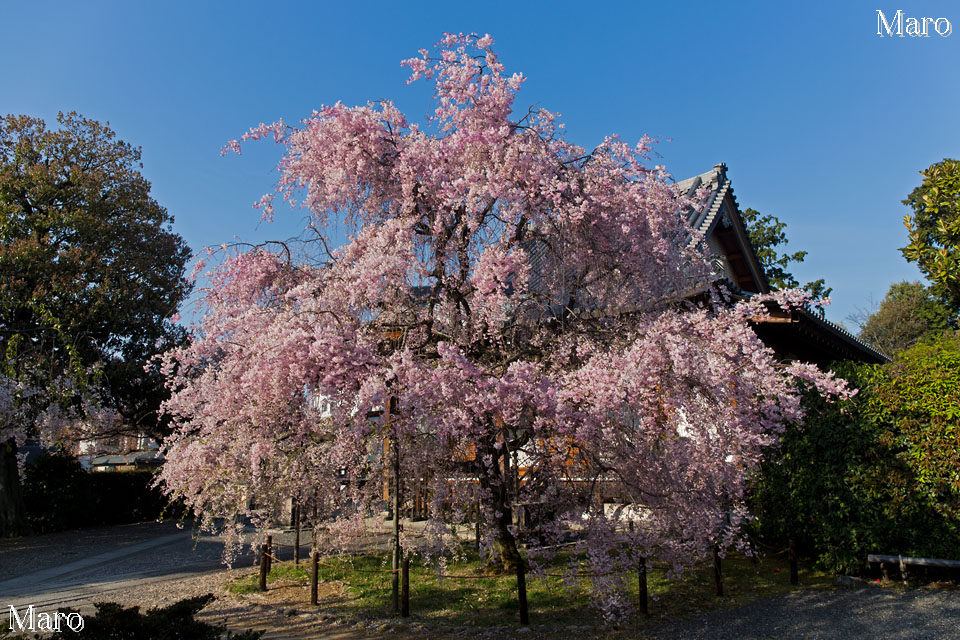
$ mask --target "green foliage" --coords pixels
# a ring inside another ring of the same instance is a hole
[[[777,290],[796,288],[800,286],[798,282],[788,270],[789,263],[802,263],[807,255],[807,251],[799,251],[792,253],[779,253],[778,248],[789,243],[785,232],[786,224],[771,214],[762,215],[750,207],[741,213],[748,231],[749,239],[771,287]],[[806,283],[802,288],[808,290],[814,299],[821,299],[829,296],[833,289],[826,287],[824,279]]]
[[[958,443],[948,441],[947,415],[949,400],[921,412],[900,389],[908,387],[922,397],[948,392],[960,372],[960,358],[933,358],[928,344],[903,353],[900,359],[885,366],[842,362],[835,370],[861,391],[852,400],[830,404],[811,393],[807,398],[808,416],[802,426],[790,428],[784,435],[779,454],[764,465],[753,498],[755,532],[768,544],[785,546],[789,538],[797,539],[805,551],[815,554],[822,568],[845,573],[864,570],[869,552],[960,559],[960,514],[949,510],[950,499],[943,492],[942,475],[932,476],[933,467],[954,455],[953,469],[957,469]],[[944,416],[944,423],[931,430],[929,416],[935,414]],[[938,367],[952,368],[950,373],[933,374]]]
[[[943,159],[920,172],[923,177],[921,185],[915,188],[903,202],[913,210],[913,215],[904,216],[904,224],[908,231],[908,244],[900,250],[908,261],[917,263],[920,269],[934,285],[938,293],[955,308],[960,309],[960,162],[953,159]]]
[[[877,310],[863,321],[859,337],[884,353],[892,356],[924,340],[932,339],[946,331],[956,319],[955,312],[940,300],[933,290],[918,282],[902,282],[892,285]]]
[[[66,640],[70,639],[91,640],[211,640],[259,640],[264,632],[251,630],[238,634],[227,632],[225,626],[196,621],[194,617],[214,596],[208,595],[182,600],[168,607],[152,609],[142,614],[137,607],[126,608],[114,603],[96,603],[96,615],[84,619],[84,628],[76,633],[61,624],[61,631],[53,634],[49,640]],[[64,613],[70,613],[71,609],[60,609]]]
[[[901,460],[914,471],[919,490],[925,493],[928,500],[948,517],[960,520],[960,333],[951,332],[930,343],[921,344],[905,352],[887,369],[888,375],[877,391],[878,403],[884,419],[894,426],[890,433],[891,446],[897,446]]]
[[[102,526],[155,520],[161,517],[177,517],[183,514],[182,504],[176,503],[171,505],[159,489],[152,486],[155,478],[154,472],[147,470],[99,472],[88,472],[83,470],[76,458],[63,453],[40,457],[26,467],[23,480],[23,493],[28,524],[35,533],[44,533],[90,526]]]
[[[99,526],[156,520],[162,516],[175,517],[182,514],[182,507],[178,504],[170,505],[160,489],[153,486],[155,472],[147,470],[128,471],[87,472],[90,500],[89,507],[94,525]]]
[[[72,113],[58,115],[59,129],[49,130],[41,119],[12,115],[0,118],[0,351],[5,355],[4,372],[46,389],[50,380],[69,370],[78,378],[90,365],[103,364],[103,377],[95,382],[107,387],[127,422],[149,431],[156,427],[156,409],[162,389],[158,372],[144,372],[142,367],[158,349],[183,340],[183,332],[168,321],[190,289],[183,272],[190,253],[183,239],[168,228],[174,219],[150,196],[150,184],[140,173],[140,150],[119,140],[108,126]]]

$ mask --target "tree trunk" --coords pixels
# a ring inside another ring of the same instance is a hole
[[[16,444],[12,439],[7,442],[0,444],[0,537],[14,537],[24,535],[28,533],[25,516],[25,510],[20,486],[16,452]]]
[[[521,559],[518,550],[516,540],[509,527],[512,523],[512,504],[508,482],[500,466],[500,455],[508,456],[505,446],[499,451],[490,443],[482,443],[478,448],[477,466],[480,485],[484,493],[490,494],[486,506],[492,512],[493,544],[493,548],[497,556],[496,562],[506,571],[515,571]],[[494,462],[489,469],[482,462],[484,455],[491,455]],[[504,461],[509,466],[509,460]]]
[[[507,514],[495,520],[495,526],[493,546],[499,557],[499,562],[505,571],[515,570],[518,566],[520,562],[520,557],[515,538],[508,528],[510,521],[510,515]]]

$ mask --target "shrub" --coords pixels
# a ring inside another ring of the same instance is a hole
[[[43,533],[87,526],[100,526],[156,520],[161,517],[178,517],[184,514],[181,503],[170,503],[160,490],[153,486],[155,472],[147,470],[103,472],[88,472],[83,470],[76,458],[61,452],[52,455],[40,457],[27,466],[22,483],[28,523],[34,532]]]
[[[198,621],[193,618],[214,596],[209,595],[185,599],[167,607],[153,609],[141,614],[138,607],[125,608],[115,603],[96,603],[96,615],[85,618],[83,629],[77,632],[64,628],[51,636],[50,640],[118,640],[122,639],[141,640],[221,640],[259,640],[264,632],[251,630],[238,634],[227,632],[225,627]],[[70,609],[60,609],[64,613],[71,613]]]
[[[180,510],[172,509],[165,513],[169,502],[159,489],[151,486],[156,476],[153,471],[145,470],[130,471],[93,472],[87,474],[87,482],[90,489],[90,504],[91,514],[95,525],[109,525],[154,520],[164,515],[178,515]]]
[[[39,457],[26,467],[22,481],[23,495],[28,524],[35,533],[42,533],[63,530],[88,524],[90,494],[87,479],[88,473],[84,471],[76,458],[65,453],[59,453]]]
[[[765,544],[785,547],[790,538],[798,540],[802,550],[815,556],[820,566],[843,574],[865,570],[868,553],[902,554],[960,559],[960,521],[955,511],[950,512],[951,500],[939,480],[932,491],[922,454],[929,455],[931,460],[960,455],[960,440],[950,442],[942,434],[954,433],[947,424],[956,425],[956,413],[948,418],[945,405],[937,404],[932,400],[948,388],[942,378],[960,376],[960,361],[936,360],[929,344],[905,351],[892,365],[839,364],[834,369],[861,391],[852,400],[830,404],[812,395],[807,398],[808,416],[803,425],[785,432],[778,455],[764,464],[753,495],[754,531]],[[928,397],[936,407],[944,406],[943,414],[917,408],[924,404],[910,400],[914,396],[897,390],[909,388],[915,396]],[[928,377],[907,373],[918,369]],[[934,374],[937,367],[947,368]]]

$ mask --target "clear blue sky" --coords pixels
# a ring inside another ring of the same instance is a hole
[[[835,291],[829,317],[838,321],[882,298],[891,282],[921,277],[896,250],[905,243],[902,199],[919,181],[918,171],[943,157],[960,157],[960,3],[916,2],[888,5],[859,2],[495,2],[220,2],[0,2],[0,113],[26,113],[52,121],[58,110],[76,110],[89,117],[109,121],[121,138],[143,148],[144,170],[156,197],[176,218],[175,228],[195,248],[239,239],[251,241],[292,236],[300,214],[278,215],[276,224],[262,224],[250,204],[273,187],[279,150],[268,142],[247,148],[243,156],[219,157],[220,146],[262,121],[298,120],[323,103],[357,104],[390,97],[415,120],[429,111],[427,87],[407,86],[399,61],[436,42],[444,31],[489,32],[509,72],[520,71],[528,77],[518,101],[562,113],[570,140],[589,148],[613,132],[632,142],[645,133],[661,138],[662,161],[678,180],[726,161],[741,208],[752,207],[786,221],[792,248],[810,251],[806,263],[794,269],[802,281],[824,276]],[[876,36],[878,7],[891,17],[899,7],[909,16],[946,17],[957,29],[950,37],[883,39]]]

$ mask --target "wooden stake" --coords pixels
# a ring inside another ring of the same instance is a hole
[[[264,593],[267,590],[268,556],[268,548],[266,544],[261,545],[259,581],[259,590]]]
[[[300,535],[301,531],[300,522],[300,507],[297,502],[294,506],[294,523],[295,531],[294,554],[294,564],[299,566],[300,558]]]
[[[479,497],[478,497],[476,509],[475,536],[475,546],[478,553],[480,552],[481,544],[481,525],[482,509]]]
[[[401,617],[410,617],[409,602],[409,557],[405,557],[402,562],[401,581]]]
[[[267,551],[266,556],[266,570],[269,574],[272,570],[272,557],[271,559],[273,549],[272,544],[272,536],[268,535],[267,538],[266,547]]]
[[[713,552],[714,575],[715,579],[715,591],[717,596],[724,596],[721,560],[719,553],[719,547],[715,546]]]
[[[400,539],[400,512],[401,508],[400,491],[400,459],[399,442],[396,432],[392,440],[393,454],[392,502],[393,518],[392,595],[392,605],[395,613],[400,613],[400,569],[402,554]],[[394,401],[392,397],[388,400],[385,422],[389,428]]]
[[[517,565],[517,582],[520,618],[520,623],[524,625],[529,625],[529,619],[527,597],[525,578],[525,565],[524,561],[521,557]]]
[[[798,574],[798,566],[796,544],[796,540],[791,538],[789,541],[789,558],[790,580],[790,585],[798,585],[799,581]]]
[[[318,577],[319,555],[315,549],[311,555],[311,580],[310,597],[312,605],[318,605]]]
[[[646,562],[646,557],[641,557],[639,561],[638,578],[639,582],[638,586],[639,604],[639,610],[641,614],[645,616],[649,614],[648,607],[647,571]]]

